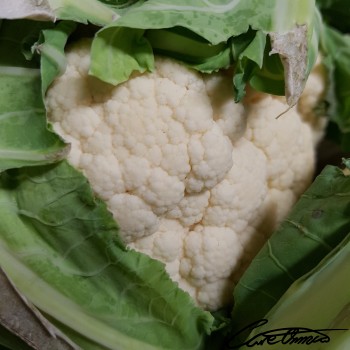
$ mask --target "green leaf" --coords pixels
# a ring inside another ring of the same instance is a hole
[[[137,252],[127,249],[120,240],[116,223],[104,204],[94,198],[90,187],[85,178],[65,162],[49,166],[26,168],[4,172],[0,177],[0,265],[18,288],[32,303],[53,320],[71,329],[67,334],[79,345],[86,349],[189,349],[201,349],[206,334],[210,332],[213,319],[210,314],[196,307],[188,294],[179,289],[166,273],[163,264]]]
[[[64,50],[66,44],[69,36],[75,29],[76,25],[74,22],[62,21],[53,29],[47,29],[42,31],[42,39],[36,44],[34,49],[40,53],[41,59],[40,68],[41,66],[42,88],[42,95],[44,97],[48,87],[56,77],[64,73],[66,68],[66,60]]]
[[[281,61],[280,57],[276,54],[270,55],[271,47],[270,41],[268,39],[266,45],[264,56],[264,65],[260,68],[256,67],[255,73],[252,77],[249,82],[250,84],[255,90],[275,95],[284,96],[285,94],[284,72],[284,68]]]
[[[151,46],[155,54],[163,55],[180,60],[189,67],[205,73],[211,73],[222,68],[228,68],[232,63],[230,46],[226,43],[222,43],[215,45],[211,44],[206,40],[185,28],[177,27],[172,28],[155,30],[148,30],[145,35]]]
[[[144,30],[124,28],[122,27],[112,27],[100,31],[92,42],[91,55],[91,60],[90,73],[96,76],[106,82],[116,85],[127,80],[133,71],[143,72],[147,70],[151,71],[154,67],[154,60],[151,47],[148,41],[143,36]]]
[[[121,37],[118,33],[118,28],[131,28],[143,30],[151,30],[150,41],[161,54],[165,54],[177,59],[183,59],[186,64],[190,64],[193,68],[206,72],[215,71],[233,64],[229,49],[231,45],[230,41],[246,33],[251,29],[258,32],[245,57],[253,56],[251,60],[244,58],[240,65],[235,81],[238,95],[242,96],[245,83],[254,76],[253,62],[258,62],[258,67],[264,55],[265,41],[268,34],[295,30],[295,24],[303,24],[307,25],[305,47],[312,47],[311,51],[303,50],[304,54],[298,62],[304,62],[304,66],[308,68],[315,62],[314,45],[318,43],[313,35],[314,29],[315,4],[313,0],[285,0],[281,1],[241,0],[234,1],[230,0],[206,2],[195,0],[189,2],[185,0],[175,2],[168,0],[149,0],[129,9],[124,15],[100,30],[97,40],[103,36],[105,44],[93,46],[92,55],[100,60],[101,56],[111,56],[111,52],[115,52],[118,41],[114,37]],[[286,70],[293,66],[293,72],[285,76],[294,78],[286,81],[293,97],[293,101],[299,97],[308,71],[297,64],[287,64]],[[107,73],[102,71],[102,66],[98,71],[93,69],[92,74],[103,80],[115,84],[119,82],[119,72],[114,64],[108,64],[118,60],[106,60]],[[128,51],[124,56],[119,55],[119,64],[127,68],[127,74],[138,68],[133,65],[129,68]],[[300,50],[294,50],[297,54],[291,54],[286,58],[290,62],[295,61],[295,56],[300,56]],[[178,32],[179,29],[191,34],[184,36],[175,36],[174,31]],[[301,44],[292,38],[289,43],[290,48]],[[198,55],[198,50],[204,52],[201,63]],[[190,44],[195,34],[200,39],[194,40],[191,48]],[[208,54],[216,49],[220,50],[213,55]],[[146,55],[153,55],[149,49]],[[140,71],[144,71],[146,67],[142,66]],[[197,62],[190,62],[194,57]],[[279,79],[284,80],[283,73]],[[167,40],[171,35],[173,40]],[[247,66],[247,72],[243,71]],[[207,51],[203,50],[206,46]]]
[[[301,198],[294,207],[287,219],[283,221],[279,228],[272,236],[254,259],[239,282],[234,291],[234,300],[232,332],[236,331],[264,317],[293,282],[313,268],[338,244],[343,240],[350,230],[350,177],[345,175],[341,169],[331,166],[327,166]]]
[[[86,0],[84,4],[70,0],[48,0],[51,8],[58,18],[86,23],[90,22],[102,27],[92,45],[92,61],[90,73],[104,81],[115,85],[127,80],[134,71],[142,72],[153,69],[153,48],[155,53],[169,56],[182,61],[187,65],[202,72],[209,73],[234,65],[237,69],[234,81],[236,88],[236,101],[243,97],[246,83],[251,80],[263,91],[286,95],[289,106],[294,105],[302,93],[305,81],[316,59],[318,51],[318,30],[315,0],[232,0],[205,2],[198,0],[185,1],[153,0],[146,1],[126,0]],[[284,71],[273,81],[278,81],[277,89],[272,89],[271,79],[264,83],[265,75],[256,69],[254,62],[268,56],[264,50],[267,33],[272,39],[272,52],[277,53],[283,58]],[[231,41],[251,30],[258,32],[256,39],[244,58],[238,62],[234,60],[230,51]],[[178,30],[188,32],[184,35],[179,35]],[[285,84],[285,89],[280,88],[282,80]],[[246,57],[252,55],[256,58],[251,60]]]
[[[344,350],[349,348],[350,344],[350,250],[350,233],[344,240],[313,269],[294,282],[288,289],[277,303],[264,318],[269,322],[255,329],[248,335],[249,340],[263,332],[276,329],[303,327],[313,330],[322,330],[318,336],[326,335],[325,340],[329,337],[328,341],[320,341],[312,343],[307,342],[303,337],[316,336],[316,332],[298,333],[294,337],[288,336],[282,344],[292,350],[325,350],[329,349],[336,350]],[[266,342],[258,349],[267,350],[277,347]],[[243,346],[240,350],[245,350],[249,347]],[[281,341],[282,337],[275,339]]]
[[[219,43],[226,42],[230,37],[239,35],[246,32],[250,26],[254,28],[267,31],[271,30],[271,17],[276,1],[245,0],[233,1],[229,0],[221,1],[216,0],[209,3],[198,0],[193,0],[189,2],[185,0],[180,0],[175,3],[169,0],[150,0],[139,6],[134,8],[129,11],[110,26],[120,26],[144,29],[158,29],[176,27],[182,27],[190,30],[214,45]]]
[[[41,23],[23,20],[17,21],[3,21],[0,28],[0,158],[0,172],[6,169],[23,166],[44,164],[54,162],[64,157],[68,149],[62,140],[48,130],[46,122],[46,114],[41,92],[41,80],[38,57],[34,56],[28,61],[25,57],[25,53],[28,53],[28,46],[38,40],[41,30],[53,25],[45,22]]]
[[[248,31],[248,32],[232,40],[232,50],[237,58],[236,57],[237,63],[233,77],[233,81],[235,92],[235,98],[236,102],[241,101],[245,94],[245,88],[247,83],[252,80],[258,69],[262,69],[266,44],[266,35],[259,31],[257,32]]]

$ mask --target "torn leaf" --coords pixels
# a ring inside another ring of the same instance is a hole
[[[297,25],[291,30],[284,33],[270,32],[269,35],[271,39],[271,44],[272,48],[269,55],[275,54],[279,54],[284,67],[285,87],[285,94],[287,102],[290,107],[294,106],[297,102],[303,91],[307,75],[308,52],[308,48],[307,25]]]

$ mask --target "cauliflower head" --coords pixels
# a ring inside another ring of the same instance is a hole
[[[202,307],[211,310],[218,309],[230,301],[233,287],[248,264],[312,179],[315,160],[315,147],[322,127],[315,128],[310,116],[313,107],[308,105],[309,100],[315,104],[320,99],[323,89],[307,88],[307,95],[302,97],[299,104],[277,120],[276,116],[288,108],[282,97],[249,91],[243,103],[234,103],[232,93],[232,78],[224,73],[200,74],[171,59],[156,57],[156,70],[151,73],[135,73],[127,82],[115,87],[88,75],[90,40],[83,40],[71,46],[67,53],[67,71],[55,81],[48,91],[46,101],[49,119],[55,131],[71,144],[71,151],[68,157],[70,163],[85,174],[97,195],[105,201],[120,227],[122,237],[128,246],[163,262],[170,277]],[[304,109],[308,117],[303,120]]]

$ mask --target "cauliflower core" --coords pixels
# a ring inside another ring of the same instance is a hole
[[[299,104],[277,120],[276,116],[288,108],[282,98],[249,91],[244,103],[234,104],[232,93],[232,77],[220,73],[202,75],[172,60],[157,57],[155,73],[133,74],[130,80],[116,87],[104,83],[88,75],[90,42],[84,39],[67,51],[67,71],[54,82],[48,92],[46,101],[50,120],[56,132],[72,145],[68,161],[85,174],[97,195],[104,200],[121,228],[121,235],[128,246],[163,262],[171,278],[203,308],[214,310],[230,302],[233,286],[253,257],[310,182],[313,176],[316,138],[313,123],[303,121],[302,111],[306,109],[309,121],[312,107],[306,104],[309,99],[316,104],[323,91],[318,88],[313,96],[312,88],[308,88],[307,101],[303,95]]]

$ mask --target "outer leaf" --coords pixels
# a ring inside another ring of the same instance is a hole
[[[188,1],[182,0],[175,3],[168,0],[151,0],[131,9],[123,16],[113,23],[102,29],[97,35],[96,42],[102,37],[118,35],[119,27],[144,29],[185,28],[199,37],[210,45],[225,45],[231,37],[240,35],[248,30],[250,26],[266,30],[271,30],[271,12],[275,2],[251,0],[232,0],[208,2],[197,0]],[[230,63],[230,53],[227,49],[215,54],[209,62],[198,62],[197,49],[199,45],[193,45],[192,50],[186,51],[186,56],[197,57],[197,64],[185,58],[186,63],[192,63],[194,67],[206,72],[217,70]],[[100,76],[101,69],[97,71],[93,69],[92,74],[110,83],[117,84],[119,78],[114,65],[109,65],[106,59],[99,65],[107,68],[104,74]],[[92,45],[92,59],[98,55],[102,58],[110,56],[116,48],[112,45]],[[181,58],[183,47],[187,47],[188,38],[175,41],[176,47],[172,48],[170,57]],[[202,60],[208,57],[206,52]],[[165,47],[166,53],[169,54],[169,50]],[[128,75],[132,70],[128,69]],[[157,41],[159,42],[159,35]]]
[[[250,25],[254,29],[258,29],[268,31],[272,30],[271,16],[275,5],[275,1],[245,0],[232,0],[204,2],[200,0],[194,0],[190,1],[182,0],[175,2],[168,0],[149,0],[142,5],[132,9],[114,23],[109,27],[121,26],[145,29],[157,29],[174,27],[178,26],[186,28],[192,31],[214,45],[219,43],[226,42],[230,37],[239,35],[246,32]]]
[[[65,156],[67,149],[66,145],[54,134],[48,131],[46,123],[46,115],[41,93],[41,79],[37,61],[33,57],[32,61],[27,61],[24,55],[30,46],[38,39],[40,30],[51,25],[46,23],[23,21],[3,21],[0,27],[0,152],[0,172],[10,168],[42,164],[53,162]]]
[[[329,349],[336,350],[344,350],[349,348],[350,342],[350,233],[346,238],[312,270],[293,283],[272,310],[264,318],[269,321],[264,325],[253,330],[247,339],[264,340],[258,335],[263,332],[286,328],[274,340],[281,346],[286,347],[291,350],[325,350]],[[283,337],[287,332],[288,328],[297,328],[299,327],[308,328],[312,331],[305,333],[298,333]],[[324,340],[312,343],[306,338],[317,334],[311,330],[322,330],[318,336]],[[274,350],[277,344],[270,346],[266,340],[258,349],[265,350]],[[242,346],[239,350],[247,350],[248,346]]]
[[[233,65],[230,49],[229,41],[245,33],[251,28],[260,32],[262,36],[271,35],[273,52],[283,57],[284,73],[279,76],[276,94],[286,94],[288,105],[293,106],[301,95],[305,81],[315,61],[318,50],[318,35],[314,25],[315,9],[315,0],[230,0],[220,1],[182,0],[175,3],[169,0],[129,1],[87,0],[84,4],[70,0],[47,0],[54,13],[61,19],[68,19],[84,23],[90,22],[104,27],[99,32],[92,46],[92,61],[91,74],[111,84],[118,84],[128,79],[133,71],[153,70],[153,55],[149,42],[142,36],[145,30],[170,29],[186,28],[192,35],[174,38],[172,36],[171,45],[168,30],[152,34],[149,38],[156,36],[155,45],[156,52],[183,60],[185,64],[203,72],[209,73]],[[236,92],[236,101],[240,100],[244,93],[244,87],[247,82],[255,77],[257,71],[253,61],[246,58],[238,64],[239,68],[235,78]],[[207,52],[202,57],[198,57],[197,49],[203,50],[196,39],[192,48],[183,52],[184,47],[188,48],[193,33],[206,41]],[[261,90],[268,86],[271,93],[271,80],[264,84],[264,75],[259,75],[255,83]],[[253,45],[255,50],[263,50],[249,53],[263,58],[265,45]],[[285,80],[285,91],[281,92],[280,83]],[[209,55],[213,51],[210,45],[214,45],[215,54]],[[160,48],[157,43],[161,42]]]
[[[263,318],[293,282],[316,266],[324,256],[328,254],[350,231],[350,177],[345,175],[339,168],[328,166],[316,179],[312,186],[308,189],[295,206],[288,218],[284,221],[253,261],[234,290],[233,331],[240,329],[257,320]]]
[[[192,299],[171,281],[162,264],[146,256],[127,249],[120,241],[116,224],[104,203],[95,201],[90,188],[84,177],[64,162],[53,166],[28,168],[3,173],[0,180],[0,264],[17,287],[30,301],[54,320],[72,329],[69,333],[73,340],[85,349],[175,349],[199,349],[213,321],[210,314],[194,306]]]
[[[103,44],[93,45],[92,50],[93,61],[98,57],[100,67],[107,67],[107,71],[91,69],[91,73],[109,83],[116,84],[125,80],[119,80],[119,71],[114,64],[110,64],[111,53],[115,52],[117,43],[113,38],[120,36],[118,32],[120,27],[153,30],[168,28],[184,28],[205,40],[214,47],[221,44],[230,46],[229,41],[247,33],[249,29],[257,30],[259,34],[242,61],[238,63],[239,67],[234,80],[236,88],[236,101],[240,100],[244,93],[244,86],[255,74],[256,68],[254,62],[259,61],[264,57],[266,35],[268,32],[273,39],[273,52],[283,55],[285,72],[279,79],[286,82],[286,90],[287,101],[290,105],[294,105],[302,92],[307,75],[315,61],[318,47],[317,37],[314,32],[315,0],[280,0],[271,1],[243,0],[209,1],[194,0],[190,2],[182,0],[175,3],[169,0],[150,0],[132,8],[114,22],[108,25],[97,34],[96,42],[103,40],[107,45]],[[199,64],[192,67],[205,72],[211,72],[227,66],[233,63],[227,49],[213,57],[203,65]],[[187,37],[180,41],[177,37],[170,51],[168,45],[162,45],[163,52],[175,58],[182,58],[182,47],[187,46]],[[128,67],[126,74],[130,75],[135,66],[128,64],[127,55],[121,56],[118,62],[124,67]],[[193,45],[192,51],[186,51],[186,56],[195,57],[198,45]],[[159,43],[167,40],[159,40],[161,34],[156,36]],[[166,37],[170,36],[168,31],[162,31]],[[285,32],[288,32],[288,39],[284,38]],[[102,64],[102,57],[108,57]],[[260,78],[260,88],[264,86]],[[254,56],[254,59],[248,59],[247,56]],[[141,65],[141,71],[147,68]],[[299,25],[304,25],[301,31]]]

